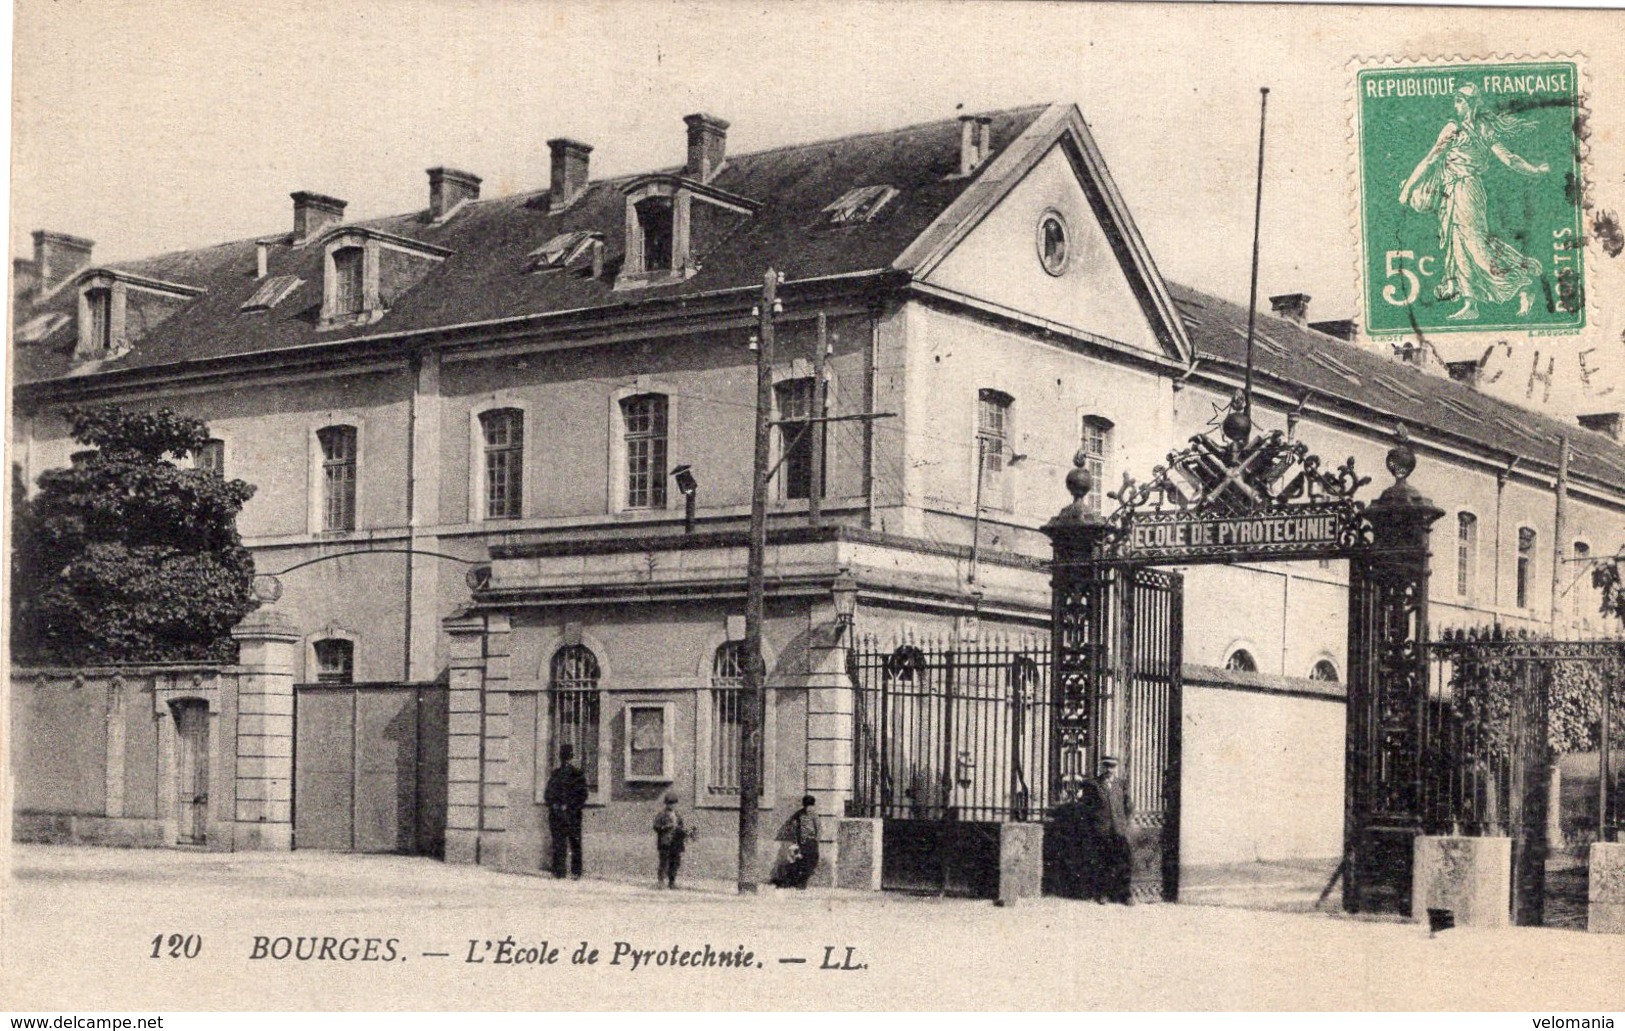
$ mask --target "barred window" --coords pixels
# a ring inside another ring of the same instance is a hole
[[[1103,509],[1103,499],[1107,486],[1107,457],[1109,453],[1113,424],[1103,417],[1092,415],[1083,416],[1081,428],[1080,449],[1085,457],[1085,467],[1093,480],[1093,486],[1084,501],[1092,513],[1101,514]]]
[[[485,514],[488,519],[518,518],[522,515],[523,481],[523,455],[524,439],[523,412],[517,409],[499,409],[483,413],[479,416],[484,440]]]
[[[555,652],[550,665],[549,700],[550,737],[552,754],[549,766],[557,766],[560,746],[571,745],[580,768],[584,773],[590,790],[598,789],[599,728],[601,706],[599,692],[600,669],[596,657],[590,649],[582,645],[568,645]]]
[[[317,434],[322,453],[322,529],[329,531],[354,529],[356,525],[357,435],[355,426],[339,425],[321,428]]]
[[[333,311],[335,315],[352,315],[361,313],[364,309],[364,288],[363,284],[364,248],[352,246],[335,250],[332,256],[335,278]]]
[[[1462,512],[1458,514],[1456,586],[1457,595],[1465,598],[1473,593],[1477,543],[1477,518],[1472,513]]]
[[[814,378],[806,377],[782,382],[776,386],[780,423],[779,427],[782,462],[780,469],[785,497],[791,499],[811,498],[813,486],[813,452],[814,434],[824,434],[824,424],[809,422],[815,415],[816,388]]]
[[[625,431],[626,507],[634,509],[658,509],[666,506],[667,448],[667,397],[660,394],[644,394],[621,401]]]
[[[1521,608],[1530,608],[1530,589],[1533,583],[1535,565],[1536,531],[1531,528],[1525,527],[1519,529],[1516,565],[1516,607]]]
[[[313,649],[316,659],[316,682],[332,684],[348,684],[353,682],[353,642],[342,639],[325,639],[314,642]]]
[[[1245,649],[1238,649],[1231,653],[1225,664],[1225,670],[1240,672],[1257,672],[1258,667],[1256,661],[1251,653]]]
[[[1316,662],[1311,670],[1309,679],[1324,682],[1338,682],[1340,678],[1336,666],[1331,660],[1321,659]]]
[[[744,642],[730,641],[718,647],[714,656],[711,683],[709,789],[710,794],[737,794],[740,788],[739,775],[740,757],[742,753],[742,708],[744,703],[746,664]]]

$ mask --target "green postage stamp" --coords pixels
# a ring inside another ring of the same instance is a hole
[[[1581,98],[1576,64],[1568,61],[1490,60],[1427,66],[1366,68],[1356,78],[1363,295],[1367,329],[1372,335],[1461,331],[1526,331],[1532,335],[1578,329],[1585,321],[1585,281],[1582,258]]]

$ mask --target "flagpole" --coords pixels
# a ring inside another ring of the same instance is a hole
[[[1251,415],[1254,350],[1254,335],[1257,306],[1261,215],[1265,136],[1265,121],[1269,88],[1261,87],[1260,123],[1255,201],[1255,214],[1246,343],[1244,400],[1246,413],[1250,422]]]

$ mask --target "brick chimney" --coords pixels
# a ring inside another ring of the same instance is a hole
[[[14,257],[12,265],[12,288],[14,298],[20,300],[28,299],[34,296],[39,283],[37,267],[32,259]]]
[[[1269,297],[1273,312],[1277,315],[1302,325],[1307,323],[1308,306],[1311,299],[1310,295],[1299,293],[1291,293]]]
[[[82,269],[90,265],[94,243],[90,240],[52,231],[38,230],[33,233],[34,251],[33,265],[40,293],[49,292]]]
[[[294,202],[294,224],[292,244],[301,245],[318,236],[327,228],[342,223],[346,202],[332,197],[306,191],[299,191],[289,195]]]
[[[479,199],[481,178],[471,173],[447,167],[441,166],[427,169],[430,192],[429,209],[431,220],[438,222],[450,216],[462,203]]]
[[[686,115],[684,121],[687,126],[687,158],[685,176],[707,183],[717,172],[725,161],[726,135],[729,125],[727,121],[702,113]]]
[[[589,157],[593,147],[585,143],[566,138],[556,138],[547,141],[551,157],[550,187],[548,208],[550,213],[557,212],[569,207],[587,188],[589,181]]]
[[[960,176],[968,176],[978,169],[989,157],[991,150],[991,117],[984,115],[962,115],[959,119],[961,126],[961,139],[959,172]]]
[[[1583,427],[1606,435],[1617,441],[1622,439],[1622,421],[1625,421],[1625,413],[1617,412],[1604,412],[1591,414],[1582,414],[1578,416],[1578,422]]]
[[[1339,319],[1308,323],[1308,328],[1345,341],[1354,341],[1357,331],[1357,322],[1352,319]]]

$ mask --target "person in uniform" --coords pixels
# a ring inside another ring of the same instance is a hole
[[[1128,798],[1118,758],[1114,756],[1102,756],[1100,763],[1102,772],[1091,784],[1083,802],[1094,820],[1094,896],[1098,902],[1116,902],[1127,905],[1133,905],[1131,890],[1132,854],[1129,836],[1132,801]]]
[[[582,876],[582,814],[589,796],[589,789],[585,775],[573,762],[573,747],[566,743],[559,747],[560,765],[550,774],[544,793],[544,801],[548,808],[549,829],[552,845],[551,871],[556,878],[564,878],[566,870],[566,856],[568,852],[571,877],[578,879]]]

